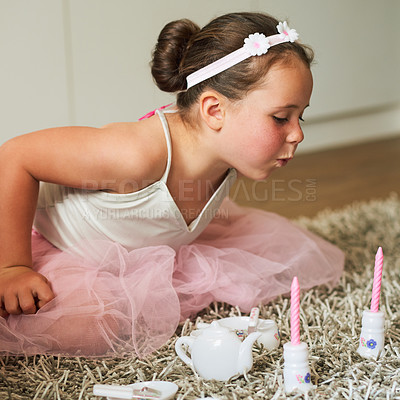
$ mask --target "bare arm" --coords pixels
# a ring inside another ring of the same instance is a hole
[[[31,244],[31,230],[37,201],[39,181],[45,181],[75,187],[84,187],[117,191],[121,182],[138,181],[142,177],[148,177],[148,165],[143,158],[143,151],[133,151],[135,147],[146,147],[146,143],[140,146],[132,138],[132,130],[125,127],[100,129],[81,127],[69,127],[39,131],[13,139],[0,147],[0,273],[0,316],[5,316],[9,313],[32,313],[52,299],[54,295],[48,282],[44,277],[32,271]],[[136,171],[135,177],[131,172]]]
[[[7,145],[0,148],[0,181],[2,185],[0,192],[0,273],[0,316],[6,317],[8,313],[16,314],[21,312],[30,313],[35,312],[37,308],[51,300],[53,294],[45,278],[33,272],[30,268],[32,262],[31,257],[31,229],[38,191],[38,181],[23,168],[16,167],[20,162],[18,154],[13,154],[13,146]]]

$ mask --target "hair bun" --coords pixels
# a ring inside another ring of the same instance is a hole
[[[161,31],[152,55],[151,69],[152,75],[157,85],[162,91],[169,92],[177,92],[186,88],[186,77],[181,75],[179,66],[186,51],[189,40],[201,30],[198,25],[187,19],[183,19],[169,22]]]

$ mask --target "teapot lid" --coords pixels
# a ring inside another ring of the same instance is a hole
[[[210,325],[210,326],[204,329],[203,330],[202,335],[206,336],[225,335],[229,335],[230,333],[234,333],[232,330],[226,327],[221,325],[218,321],[213,321]]]

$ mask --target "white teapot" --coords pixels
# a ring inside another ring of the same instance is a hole
[[[222,326],[216,320],[207,328],[196,331],[196,335],[180,337],[176,342],[175,347],[176,352],[181,359],[188,365],[192,367],[199,375],[205,379],[214,379],[223,381],[227,380],[236,375],[241,375],[250,370],[253,364],[252,347],[261,334],[260,332],[253,332],[242,342],[233,330]],[[182,346],[187,345],[191,356],[190,358]]]

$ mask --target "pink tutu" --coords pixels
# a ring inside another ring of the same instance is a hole
[[[88,250],[85,258],[78,256],[72,251],[63,252],[55,248],[39,234],[32,235],[34,268],[49,279],[57,297],[33,315],[12,315],[6,318],[0,317],[0,352],[15,354],[51,354],[95,356],[133,354],[143,357],[163,345],[174,333],[180,321],[207,307],[213,300],[239,306],[243,312],[249,312],[253,306],[270,301],[278,296],[289,292],[293,276],[297,275],[302,290],[321,284],[335,285],[343,270],[344,254],[336,247],[313,234],[300,228],[276,214],[238,206],[226,199],[218,215],[195,242],[181,247],[177,252],[167,246],[148,247],[128,252],[119,244],[103,241],[95,243],[97,251],[92,252],[93,244],[80,244]]]

